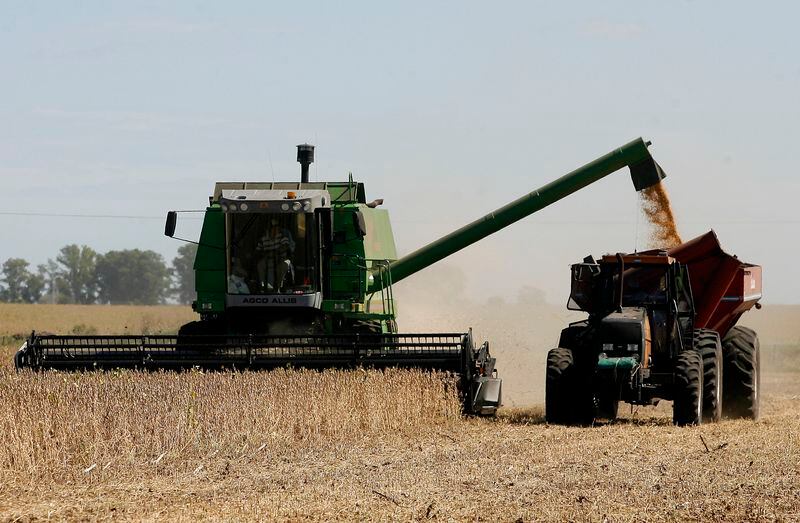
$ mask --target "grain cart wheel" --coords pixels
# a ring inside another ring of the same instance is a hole
[[[721,419],[723,407],[723,365],[722,348],[719,335],[716,331],[709,329],[694,329],[693,350],[700,354],[703,361],[704,374],[703,379],[703,422],[716,422]]]
[[[740,326],[735,326],[728,333],[722,341],[724,362],[723,412],[726,417],[757,419],[759,414],[760,389],[760,344],[756,332],[751,329]]]
[[[675,362],[674,377],[673,420],[676,425],[698,425],[702,422],[703,400],[703,361],[699,353],[692,351],[684,351],[678,355]]]
[[[571,350],[563,348],[556,348],[549,351],[547,360],[546,381],[545,416],[547,422],[555,424],[591,424],[594,419],[594,407],[590,381],[590,376],[583,376],[575,362],[574,356]]]

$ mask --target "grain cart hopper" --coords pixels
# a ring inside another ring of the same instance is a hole
[[[383,200],[367,201],[364,185],[351,179],[341,182],[308,182],[308,166],[313,160],[313,145],[299,145],[297,158],[302,167],[300,182],[265,183],[217,182],[205,213],[194,264],[197,300],[192,304],[200,319],[183,326],[176,336],[32,336],[16,355],[16,367],[69,369],[121,367],[178,369],[195,366],[211,368],[344,367],[361,365],[375,367],[398,366],[448,371],[458,375],[466,412],[493,413],[500,404],[500,383],[486,342],[476,348],[471,333],[399,334],[396,326],[392,284],[628,165],[637,191],[659,182],[665,176],[648,151],[648,144],[639,138],[398,260],[387,211],[378,208]],[[165,233],[174,237],[177,213],[172,210],[168,215]]]
[[[605,255],[598,262],[590,257],[571,267],[571,293],[567,308],[588,312],[588,319],[572,324],[562,331],[558,347],[548,352],[546,377],[546,417],[549,422],[589,424],[597,418],[614,419],[620,400],[635,405],[653,405],[660,399],[673,400],[673,422],[683,425],[719,420],[721,416],[757,418],[759,402],[759,344],[756,332],[736,324],[742,314],[754,306],[758,308],[761,295],[761,267],[743,262],[723,251],[713,231],[667,251],[650,251],[633,254]]]

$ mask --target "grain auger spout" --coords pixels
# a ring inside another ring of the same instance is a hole
[[[666,175],[651,155],[648,149],[650,142],[646,142],[640,137],[625,145],[527,194],[443,237],[389,264],[392,282],[397,282],[502,229],[625,167],[629,167],[632,181],[637,192],[659,183]],[[381,282],[377,277],[371,290],[376,291],[381,288]]]

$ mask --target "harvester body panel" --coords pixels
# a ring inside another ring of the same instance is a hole
[[[199,312],[216,313],[224,311],[225,307],[226,280],[225,237],[225,225],[224,216],[218,206],[213,206],[206,209],[194,263],[195,279],[195,286],[197,297],[194,308]]]

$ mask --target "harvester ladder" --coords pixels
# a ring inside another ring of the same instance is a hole
[[[377,274],[378,280],[381,286],[380,292],[382,309],[383,313],[394,317],[395,313],[391,272],[391,268],[389,260],[383,259],[381,260],[370,260],[373,268],[377,267]],[[371,297],[375,294],[373,293],[367,301],[367,307],[371,302]]]

